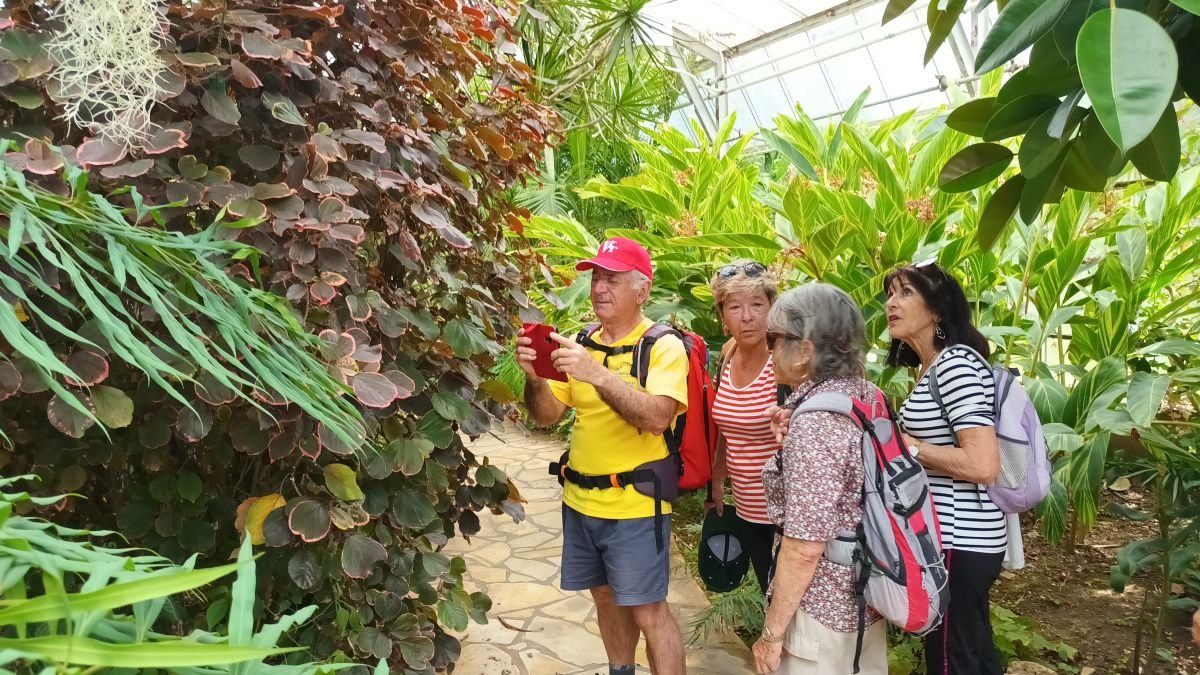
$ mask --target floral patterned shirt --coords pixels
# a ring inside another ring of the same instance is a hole
[[[862,520],[861,491],[864,478],[860,429],[852,420],[839,414],[824,412],[805,412],[794,417],[785,436],[780,454],[767,462],[763,473],[768,515],[787,537],[810,541],[830,541],[842,530],[853,530]],[[857,633],[858,615],[853,589],[854,581],[851,568],[835,564],[823,557],[799,605],[804,611],[830,630]],[[832,392],[866,400],[873,398],[875,389],[869,382],[856,378],[841,378],[799,387],[789,400],[789,405],[796,405],[806,397],[823,392]],[[867,626],[879,619],[879,615],[868,608]]]

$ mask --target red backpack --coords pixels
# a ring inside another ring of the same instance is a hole
[[[900,430],[881,392],[876,389],[874,401],[863,401],[836,393],[819,393],[801,402],[792,417],[811,411],[831,412],[850,418],[862,431],[862,453],[864,480],[862,491],[863,520],[856,529],[843,531],[827,544],[824,557],[835,564],[852,568],[856,580],[855,592],[858,614],[858,629],[853,672],[859,673],[859,659],[865,627],[866,606],[874,609],[891,624],[911,634],[924,635],[938,626],[946,613],[949,600],[948,574],[945,567],[937,516],[924,468],[909,453]],[[776,456],[777,467],[782,470],[781,455]]]
[[[688,359],[688,408],[663,435],[669,452],[667,458],[644,464],[632,471],[602,476],[589,476],[578,473],[567,466],[568,453],[564,453],[559,462],[550,464],[550,473],[585,488],[606,488],[633,485],[636,490],[655,499],[655,518],[661,517],[661,501],[673,502],[683,492],[689,492],[707,486],[711,479],[716,440],[710,418],[715,389],[707,369],[708,350],[705,341],[698,335],[661,323],[653,324],[634,345],[612,347],[598,343],[590,337],[600,328],[598,323],[586,325],[575,340],[587,348],[605,353],[605,366],[609,357],[629,353],[633,354],[630,374],[642,387],[646,386],[652,346],[665,335],[672,335],[682,340]],[[661,528],[656,525],[656,543],[661,550]]]

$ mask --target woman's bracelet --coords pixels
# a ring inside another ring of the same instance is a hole
[[[772,634],[768,627],[764,624],[760,638],[765,642],[773,644],[782,642],[784,638],[783,634],[777,635]]]

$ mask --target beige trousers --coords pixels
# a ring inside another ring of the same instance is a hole
[[[857,632],[843,633],[830,630],[799,608],[784,636],[784,650],[780,666],[773,675],[852,675]],[[860,667],[859,675],[888,675],[885,622],[878,621],[868,628],[864,635],[859,663]]]

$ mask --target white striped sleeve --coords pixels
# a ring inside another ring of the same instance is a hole
[[[955,431],[970,428],[995,425],[992,392],[995,383],[989,368],[976,357],[961,349],[951,348],[939,361],[937,367],[937,383],[946,415]]]

